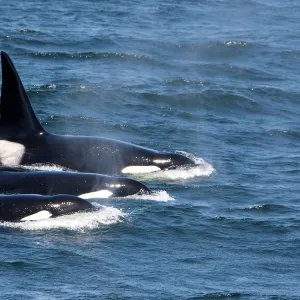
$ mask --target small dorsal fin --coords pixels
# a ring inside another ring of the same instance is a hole
[[[12,126],[16,128],[20,133],[29,134],[45,132],[37,118],[34,112],[27,96],[26,92],[15,68],[10,58],[6,53],[2,51],[1,53],[2,69],[2,89],[1,93],[0,118],[0,126]]]

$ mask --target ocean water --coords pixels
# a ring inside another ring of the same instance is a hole
[[[99,208],[95,213],[81,213],[44,221],[0,224],[0,299],[196,299],[289,300],[300,299],[300,190],[299,186],[300,168],[300,87],[300,43],[299,32],[300,2],[293,0],[282,1],[276,0],[227,1],[221,0],[129,1],[63,0],[39,1],[1,1],[0,48],[11,56],[27,91],[35,111],[45,129],[56,134],[93,135],[115,138],[160,150],[182,151],[202,164],[197,168],[135,176],[156,192],[153,196],[91,201]]]

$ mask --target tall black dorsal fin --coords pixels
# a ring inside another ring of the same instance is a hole
[[[24,134],[31,133],[38,133],[45,132],[37,118],[34,112],[27,96],[26,92],[15,68],[10,58],[6,53],[2,51],[1,53],[2,69],[2,84],[0,112],[0,126],[3,125],[14,126],[19,132],[23,132]]]

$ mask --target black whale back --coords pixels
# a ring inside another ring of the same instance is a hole
[[[93,205],[87,201],[75,196],[60,194],[62,195],[48,196],[23,194],[21,195],[0,195],[0,221],[19,221],[23,218],[30,215],[35,214],[41,211],[45,210],[51,213],[52,217],[56,217],[60,215],[64,215],[82,211],[94,209]]]

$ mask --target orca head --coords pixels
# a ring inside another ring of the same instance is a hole
[[[54,217],[61,215],[64,215],[73,213],[81,211],[90,210],[94,208],[94,206],[90,203],[79,197],[74,196],[70,195],[60,194],[62,195],[57,195],[49,197],[51,199],[50,200],[45,209],[51,213]]]
[[[88,202],[78,197],[67,195],[46,196],[35,194],[19,194],[15,195],[0,195],[0,220],[5,221],[26,221],[41,220],[62,215],[69,214],[81,211],[93,209],[95,207]]]
[[[110,183],[106,183],[107,188],[113,192],[113,196],[116,197],[123,197],[135,195],[149,194],[152,192],[145,185],[140,182],[133,179],[127,178],[117,178],[117,180],[113,179]]]
[[[91,192],[86,193],[79,195],[80,198],[85,199],[100,198],[123,197],[131,196],[135,195],[150,194],[151,192],[148,187],[136,180],[128,178],[116,177],[107,177],[105,184],[101,188],[97,188],[96,184]]]
[[[174,169],[181,166],[186,165],[194,165],[195,163],[193,160],[183,155],[174,153],[165,153],[155,152],[150,156],[146,156],[142,157],[141,163],[137,162],[134,164],[125,167],[120,171],[124,174],[131,174],[148,173],[168,169]]]
[[[159,154],[153,158],[153,163],[158,167],[162,169],[166,169],[175,168],[179,166],[188,165],[192,165],[196,163],[191,159],[183,155],[175,153],[161,153]]]

